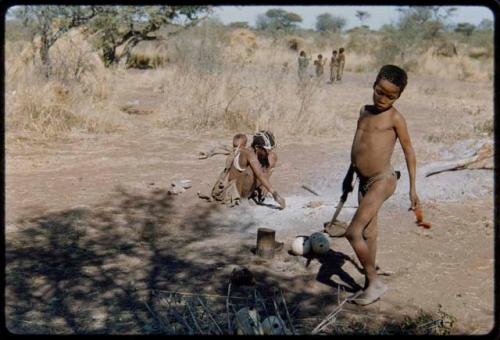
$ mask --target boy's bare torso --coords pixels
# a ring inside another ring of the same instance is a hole
[[[358,120],[357,127],[353,142],[351,153],[351,161],[355,166],[361,175],[368,177],[372,177],[383,172],[391,166],[390,162],[396,141],[397,135],[394,128],[393,117],[398,114],[397,110],[393,107],[383,112],[375,114],[369,111],[369,107],[364,106]]]

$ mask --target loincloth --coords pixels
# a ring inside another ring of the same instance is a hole
[[[393,176],[395,176],[397,180],[400,178],[400,172],[395,170],[391,167],[377,175],[370,177],[366,177],[362,175],[355,169],[357,175],[359,179],[359,191],[364,195],[374,183],[380,180],[389,178]]]

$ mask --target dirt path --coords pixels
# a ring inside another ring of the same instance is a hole
[[[257,276],[260,285],[279,285],[303,315],[324,315],[335,307],[338,298],[347,296],[353,281],[363,285],[362,275],[344,255],[354,258],[354,253],[345,239],[331,239],[331,252],[323,258],[306,259],[289,255],[286,251],[295,236],[320,231],[322,223],[331,217],[340,194],[340,183],[348,163],[350,138],[293,138],[279,140],[279,162],[272,183],[287,199],[287,209],[280,211],[268,206],[245,205],[232,209],[221,209],[197,198],[196,191],[207,191],[220,169],[224,156],[200,160],[195,156],[208,145],[229,142],[231,134],[198,133],[154,128],[151,117],[138,117],[135,128],[121,133],[102,135],[72,134],[66,141],[37,146],[6,145],[7,324],[11,330],[48,332],[139,332],[147,317],[129,307],[151,299],[151,289],[198,291],[224,294],[228,276],[234,265],[247,265]],[[445,173],[425,179],[421,170],[417,181],[426,217],[434,226],[428,231],[414,225],[414,216],[406,210],[409,206],[404,159],[399,155],[394,165],[404,173],[395,194],[386,202],[379,216],[380,230],[377,263],[393,275],[383,278],[391,288],[383,299],[367,307],[347,306],[346,311],[382,319],[396,319],[422,311],[436,312],[439,308],[457,318],[455,333],[482,334],[489,332],[493,325],[493,263],[493,172],[485,170],[463,171]],[[286,242],[285,249],[273,261],[263,261],[251,253],[258,227],[276,228],[278,239]],[[178,196],[168,195],[166,190],[173,179],[191,179],[194,186]],[[348,221],[355,210],[356,198],[351,194],[339,218]],[[436,148],[418,156],[422,167],[440,151]],[[416,146],[424,132],[415,127],[413,139]],[[302,188],[303,183],[318,191],[321,196],[315,196]],[[318,202],[315,208],[305,207],[309,202]],[[356,122],[354,112],[349,121]]]

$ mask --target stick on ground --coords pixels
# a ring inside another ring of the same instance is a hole
[[[295,329],[292,322],[291,318],[289,314],[287,306],[282,290],[280,288],[280,293],[284,306],[286,315],[291,328],[292,334],[293,335],[297,334],[296,333]]]
[[[341,311],[345,303],[358,297],[363,291],[361,290],[350,297],[347,297],[343,302],[322,321],[315,327],[311,333],[313,335],[314,335],[320,332],[327,326],[332,322],[335,320],[335,316]]]
[[[302,188],[308,191],[317,196],[320,196],[317,192],[305,185],[302,185]]]
[[[229,304],[229,300],[231,288],[231,283],[229,283],[228,286],[228,290],[226,302],[227,315],[228,323],[228,334],[231,334],[231,326],[230,315]]]

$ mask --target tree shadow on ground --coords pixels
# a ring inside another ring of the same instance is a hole
[[[24,334],[139,334],[161,332],[153,315],[159,312],[155,292],[179,290],[222,295],[226,293],[232,266],[249,264],[253,259],[248,250],[241,246],[242,236],[252,225],[248,223],[234,228],[233,222],[215,222],[211,217],[219,208],[214,205],[193,206],[190,217],[184,218],[176,212],[175,199],[165,189],[142,193],[133,193],[118,187],[106,201],[87,208],[77,208],[19,220],[16,224],[16,231],[6,235],[6,308],[6,324],[10,332]],[[303,289],[312,278],[308,275],[291,277],[270,271],[264,265],[253,269],[261,294],[266,295],[275,288],[283,289],[291,307],[307,302],[300,307],[301,314],[318,313],[318,307],[329,301]],[[331,273],[339,273],[341,262],[346,260],[338,253],[332,253],[321,260],[324,268],[318,276],[327,279]],[[232,244],[220,244],[215,241],[212,246],[203,246],[224,233],[231,236]],[[337,296],[333,295],[329,299],[333,301]]]

